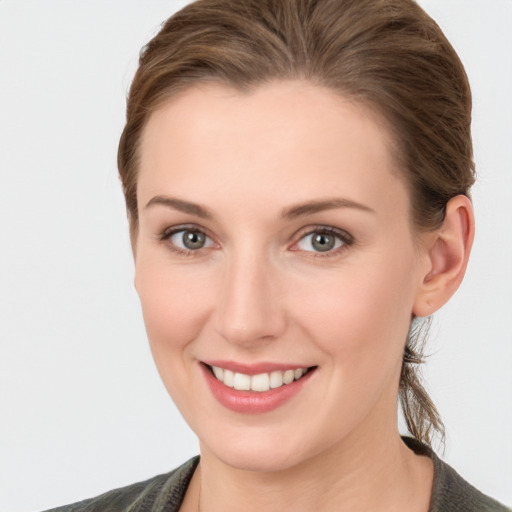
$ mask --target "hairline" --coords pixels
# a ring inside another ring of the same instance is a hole
[[[141,149],[147,125],[153,114],[171,102],[176,100],[195,88],[199,88],[203,85],[216,85],[230,89],[239,94],[250,95],[266,85],[285,82],[302,82],[328,91],[339,97],[356,104],[360,107],[361,114],[366,116],[381,129],[384,136],[384,140],[389,153],[392,165],[390,169],[393,175],[401,181],[407,189],[409,200],[409,221],[412,235],[419,235],[423,232],[430,231],[436,228],[426,229],[416,222],[413,205],[413,196],[414,188],[406,176],[406,166],[403,152],[398,141],[398,136],[391,121],[387,117],[383,108],[374,101],[360,94],[346,92],[340,87],[336,87],[310,77],[281,77],[277,76],[253,81],[243,85],[215,75],[211,75],[192,79],[184,79],[164,89],[153,101],[148,108],[141,126],[135,150],[133,163],[134,175],[132,179],[138,185],[138,176],[141,164]],[[139,211],[137,186],[135,192],[137,203],[136,212],[128,211],[129,227],[133,245],[137,238],[139,221],[138,216]]]

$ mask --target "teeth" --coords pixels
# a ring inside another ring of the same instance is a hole
[[[283,384],[283,372],[279,371],[275,371],[270,373],[270,388],[274,388],[281,387]]]
[[[251,388],[251,377],[248,375],[243,374],[239,373],[235,373],[234,376],[234,385],[233,387],[237,390],[250,390]]]
[[[270,388],[270,378],[268,373],[262,373],[264,374],[253,375],[251,378],[251,390],[261,392],[268,391]]]
[[[299,368],[294,370],[276,371],[254,375],[252,376],[212,366],[212,371],[216,378],[227,386],[237,390],[246,391],[264,392],[270,389],[275,389],[299,379],[307,373],[308,368]]]
[[[294,381],[294,370],[286,370],[283,375],[283,383],[285,384],[289,384]]]
[[[223,380],[222,380],[225,385],[232,388],[234,387],[234,374],[232,371],[228,370],[224,370],[223,373]]]
[[[224,370],[222,368],[218,367],[212,367],[213,372],[215,376],[218,380],[223,381]]]

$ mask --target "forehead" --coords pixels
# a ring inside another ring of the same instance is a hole
[[[312,196],[327,196],[342,195],[359,202],[373,201],[385,192],[403,196],[405,189],[398,175],[392,153],[389,133],[384,124],[372,111],[360,104],[324,88],[305,82],[271,82],[248,93],[217,84],[194,86],[171,99],[151,114],[144,131],[141,143],[138,195],[141,202],[157,194],[170,193],[201,201],[214,198],[256,202],[260,198],[266,198],[268,202],[291,203],[309,200]]]

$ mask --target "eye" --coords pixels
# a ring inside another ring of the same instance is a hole
[[[162,240],[168,240],[172,245],[175,251],[188,253],[186,252],[196,251],[213,246],[214,242],[202,230],[190,228],[188,229],[182,228],[180,229],[167,230],[162,236]]]
[[[348,233],[332,228],[325,227],[316,229],[308,233],[301,238],[296,245],[297,249],[303,251],[321,253],[337,252],[337,249],[339,249],[346,245],[350,245],[352,243],[352,239]]]

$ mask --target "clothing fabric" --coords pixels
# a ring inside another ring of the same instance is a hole
[[[160,475],[145,481],[107,492],[95,498],[88,499],[77,503],[53,509],[45,512],[178,512],[184,497],[186,490],[199,461],[198,455],[178,468],[166,474]],[[428,512],[512,512],[512,510],[502,505],[493,499],[483,494],[467,482],[451,467],[439,459],[431,449],[412,438],[404,438],[404,442],[417,454],[426,455],[432,458],[434,466],[434,477],[431,501]]]
[[[406,437],[402,439],[415,453],[428,456],[433,460],[434,470],[434,477],[429,512],[512,512],[512,510],[506,507],[488,496],[483,494],[465,480],[449,465],[444,462],[428,447],[422,444],[415,439]]]

